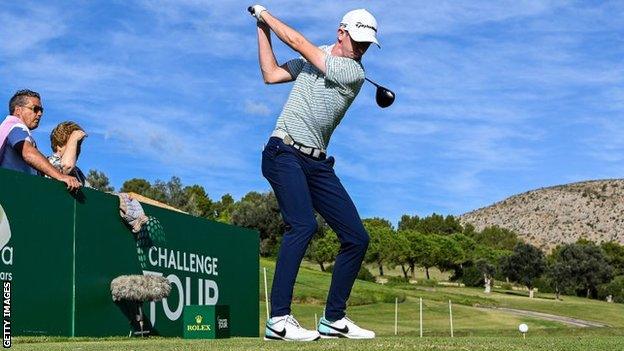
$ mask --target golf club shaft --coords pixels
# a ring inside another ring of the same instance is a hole
[[[368,78],[366,76],[365,79],[366,80],[375,86],[379,88],[381,86],[379,85]]]

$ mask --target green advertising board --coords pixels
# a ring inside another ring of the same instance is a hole
[[[229,305],[230,331],[231,336],[258,336],[258,260],[259,240],[257,232],[143,204],[149,219],[148,226],[154,237],[149,246],[137,245],[137,237],[124,224],[119,215],[119,197],[90,189],[83,189],[76,195],[69,194],[60,182],[0,169],[0,279],[11,281],[12,295],[11,332],[16,335],[103,336],[128,335],[129,322],[111,298],[110,282],[120,275],[142,274],[163,276],[172,284],[171,294],[164,300],[144,303],[143,308],[156,333],[165,336],[183,336],[183,309],[189,305]]]

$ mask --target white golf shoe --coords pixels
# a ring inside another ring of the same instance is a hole
[[[333,322],[328,321],[324,316],[319,320],[318,331],[322,338],[339,338],[362,339],[370,339],[375,338],[375,332],[361,328],[348,318],[346,317]]]
[[[264,340],[274,340],[297,341],[312,341],[320,339],[320,335],[318,331],[314,330],[308,330],[302,327],[292,315],[287,315],[283,316],[270,318],[266,323]]]

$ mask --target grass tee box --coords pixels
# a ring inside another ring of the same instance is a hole
[[[171,294],[164,300],[143,304],[143,311],[157,335],[182,337],[183,333],[183,308],[188,305],[229,305],[230,336],[256,337],[259,333],[258,270],[259,237],[257,232],[144,204],[146,214],[155,218],[155,230],[158,234],[147,246],[139,248],[135,235],[124,225],[119,215],[119,200],[116,196],[89,189],[82,189],[75,195],[68,193],[61,182],[0,169],[0,204],[3,220],[10,228],[0,230],[0,250],[0,274],[12,281],[11,327],[14,336],[81,336],[96,337],[129,335],[129,321],[111,299],[110,282],[118,276],[147,274],[163,276],[171,283]]]
[[[230,328],[229,305],[204,306],[192,305],[190,306],[185,306],[183,314],[184,322],[184,328],[183,335],[185,339],[206,339],[229,338],[230,334]]]

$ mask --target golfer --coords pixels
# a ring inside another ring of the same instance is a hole
[[[334,171],[334,157],[327,157],[326,150],[332,134],[360,90],[365,78],[361,59],[371,43],[379,45],[376,38],[377,22],[369,12],[363,9],[350,11],[343,18],[337,30],[337,40],[333,45],[316,47],[299,33],[273,16],[260,4],[248,9],[257,20],[260,69],[265,83],[271,84],[295,81],[293,88],[262,155],[262,172],[275,192],[287,230],[283,237],[278,256],[271,294],[271,315],[266,324],[265,339],[309,341],[325,337],[342,337],[358,339],[374,338],[376,333],[359,327],[345,315],[346,304],[369,243],[369,237],[363,226],[355,206]],[[341,247],[336,258],[324,316],[320,320],[316,330],[305,330],[291,314],[293,288],[300,264],[309,243],[317,228],[314,209],[320,214],[337,234]],[[278,65],[272,49],[270,31],[303,57]]]

